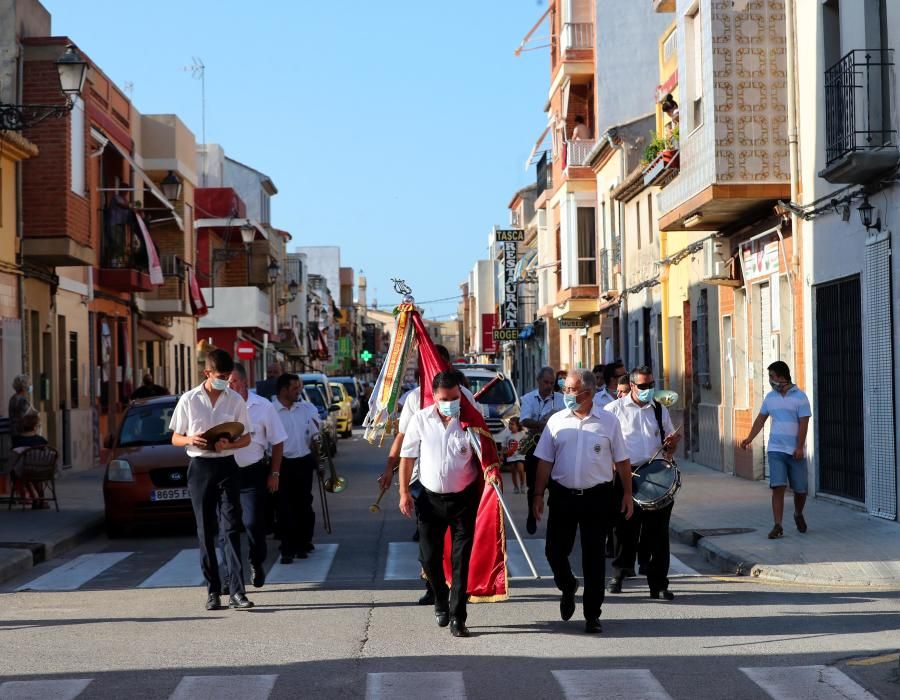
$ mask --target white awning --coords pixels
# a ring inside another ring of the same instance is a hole
[[[564,122],[567,118],[570,98],[571,84],[571,80],[566,80],[566,81],[563,87],[562,97],[562,101],[561,116]]]
[[[542,132],[535,144],[526,161],[525,168],[526,172],[532,164],[536,154],[538,153],[550,130],[550,125],[548,125]]]
[[[534,34],[549,14],[553,6],[552,2],[546,10],[523,38],[519,46],[514,53],[515,56],[519,56],[524,51],[535,50],[541,48],[546,48],[550,44],[526,48],[526,46],[532,39]]]
[[[184,229],[182,218],[177,213],[171,203],[151,179],[136,163],[131,155],[113,139],[107,138],[104,146],[111,144],[129,164],[135,172],[136,176],[143,180],[153,194],[171,213],[179,228],[183,231]],[[92,137],[95,131],[92,128]]]
[[[194,225],[195,229],[206,228],[221,228],[251,226],[258,232],[263,239],[268,240],[269,236],[266,227],[258,221],[247,218],[242,219],[238,218],[207,218],[205,219],[199,219],[195,220]]]

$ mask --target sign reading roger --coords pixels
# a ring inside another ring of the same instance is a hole
[[[498,329],[496,327],[493,331],[493,339],[495,342],[516,341],[518,340],[520,331],[522,329],[516,328],[502,328]]]

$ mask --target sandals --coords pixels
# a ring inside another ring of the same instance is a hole
[[[782,537],[784,533],[782,526],[779,524],[775,524],[770,532],[769,531],[768,538],[771,539],[776,539]]]
[[[805,519],[802,514],[794,513],[794,519],[797,530],[801,533],[806,533],[808,528]]]

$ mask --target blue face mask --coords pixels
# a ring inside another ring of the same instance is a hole
[[[460,399],[448,401],[438,401],[438,409],[441,414],[446,417],[455,417],[459,415],[460,411]]]
[[[637,395],[638,400],[644,403],[648,403],[652,398],[654,393],[654,389],[646,389],[644,390],[638,390]]]
[[[557,380],[557,384],[558,388],[563,389],[565,385],[565,380],[564,378],[560,378]]]
[[[565,394],[563,397],[564,406],[568,409],[571,410],[575,409],[578,405],[577,395]]]
[[[211,385],[214,390],[219,391],[223,391],[228,388],[229,384],[227,379],[222,379],[213,377],[211,380]]]

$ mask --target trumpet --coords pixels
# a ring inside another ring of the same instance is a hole
[[[383,497],[388,489],[382,489],[379,494],[375,502],[371,505],[369,509],[371,513],[378,513],[380,510],[380,503]]]
[[[346,489],[347,483],[346,478],[338,475],[331,455],[331,451],[327,440],[323,440],[320,435],[314,435],[311,441],[311,445],[318,458],[317,470],[322,511],[323,526],[327,534],[332,534],[332,528],[329,509],[327,501],[327,493],[339,493]]]

